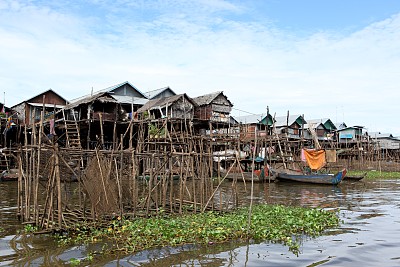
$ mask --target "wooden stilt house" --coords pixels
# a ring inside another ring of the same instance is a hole
[[[111,149],[117,146],[120,134],[125,132],[132,117],[139,108],[145,104],[148,100],[140,91],[128,82],[126,82],[98,91],[93,94],[81,97],[72,101],[57,115],[61,120],[59,126],[65,130],[65,147],[78,148],[95,149],[93,148]]]

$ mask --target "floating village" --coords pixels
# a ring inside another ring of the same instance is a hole
[[[72,100],[67,100],[51,89],[11,107],[2,106],[1,121],[1,177],[2,181],[13,180],[18,183],[18,215],[22,222],[36,225],[44,231],[65,228],[79,221],[102,221],[115,216],[134,217],[147,217],[163,212],[180,214],[184,212],[224,211],[236,207],[239,202],[236,190],[236,183],[268,183],[295,177],[305,179],[312,175],[321,183],[339,183],[345,176],[347,170],[390,170],[397,171],[400,154],[400,140],[392,135],[376,132],[367,132],[363,126],[358,126],[334,123],[328,118],[306,118],[306,114],[294,115],[289,113],[279,116],[267,109],[264,113],[235,117],[231,115],[233,105],[228,95],[221,91],[193,97],[186,94],[177,94],[169,87],[143,93],[129,82],[124,82]],[[221,183],[232,183],[230,192],[219,190]]]

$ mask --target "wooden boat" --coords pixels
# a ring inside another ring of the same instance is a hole
[[[273,172],[276,172],[276,179],[279,181],[283,181],[300,182],[304,183],[325,184],[336,185],[340,183],[342,181],[346,174],[347,170],[345,169],[342,170],[335,174],[318,174],[320,173],[312,174],[314,173],[309,174],[305,174],[301,172],[290,170],[284,169],[286,170],[273,170]]]
[[[228,180],[232,180],[243,181],[252,183],[251,182],[252,178],[254,183],[259,183],[273,181],[275,181],[275,176],[271,175],[272,176],[265,175],[265,172],[269,172],[267,168],[263,168],[265,169],[258,170],[254,170],[253,174],[253,176],[251,171],[233,172],[226,174],[226,172],[222,172],[220,173],[220,177]]]
[[[356,175],[350,176],[346,175],[344,180],[351,181],[359,181],[363,179],[367,174],[367,172],[364,173],[360,175]]]
[[[180,175],[167,175],[167,180],[170,180],[171,179],[175,181],[175,180],[179,180],[180,179]],[[150,179],[150,175],[139,175],[138,177],[139,179],[149,181]],[[165,176],[159,175],[157,177],[158,182],[159,181],[165,178]],[[191,177],[186,177],[189,178]]]
[[[17,181],[18,179],[18,169],[10,169],[2,172],[0,176],[0,181]]]

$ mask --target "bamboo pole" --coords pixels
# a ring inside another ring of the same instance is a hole
[[[132,203],[133,213],[134,217],[136,215],[137,201],[137,187],[136,182],[137,176],[136,172],[137,172],[135,157],[135,151],[133,150],[131,150],[132,171],[130,178],[132,185],[131,189],[132,195]]]
[[[104,137],[103,124],[102,117],[102,113],[98,113],[99,115],[100,130],[101,134],[101,139],[100,139],[101,141],[102,149],[106,149],[104,147]]]
[[[251,191],[250,202],[248,220],[248,227],[247,232],[249,236],[251,224],[251,219],[253,202],[254,188],[254,168],[256,152],[257,142],[257,135],[255,130],[255,140],[254,149],[252,152],[252,162],[251,173],[252,171],[251,178]]]
[[[112,146],[114,150],[118,150],[116,143],[117,145],[117,138],[116,127],[116,123],[118,122],[114,121],[113,134],[113,144]]]
[[[55,158],[53,154],[52,157],[48,160],[51,162],[53,162],[51,170],[49,173],[50,173],[47,183],[46,192],[47,192],[44,206],[43,213],[40,225],[41,225],[42,229],[44,226],[44,219],[46,215],[47,212],[48,216],[48,220],[46,221],[49,221],[50,214],[52,209],[53,202],[52,202],[54,182],[55,173]],[[55,153],[57,152],[55,151],[54,151]],[[49,205],[49,210],[48,208]]]
[[[18,212],[17,216],[22,218],[23,219],[23,196],[23,185],[22,181],[23,179],[23,175],[22,156],[22,148],[19,148],[18,159],[18,191],[17,202]]]
[[[34,184],[35,189],[34,198],[34,212],[35,222],[37,226],[39,222],[38,199],[38,193],[39,181],[40,167],[41,167],[40,163],[41,149],[42,145],[43,125],[44,121],[45,103],[45,95],[43,95],[43,108],[41,112],[40,124],[39,129],[39,142],[38,147],[37,164],[36,177],[35,175]]]
[[[62,228],[62,203],[61,184],[60,169],[59,165],[58,148],[58,144],[56,144],[55,147],[55,152],[57,153],[54,153],[55,159],[55,174],[57,182],[57,194],[58,198],[57,199],[58,217],[58,224],[59,228]]]
[[[98,166],[99,168],[102,181],[103,189],[104,192],[107,205],[109,204],[107,193],[105,185],[105,178],[102,170],[102,166],[100,162],[100,159],[98,154],[98,150],[96,148],[96,159],[97,157]]]

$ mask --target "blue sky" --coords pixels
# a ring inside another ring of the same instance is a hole
[[[142,91],[169,86],[177,93],[187,92],[191,97],[222,90],[234,104],[234,115],[243,115],[266,112],[267,105],[276,116],[285,116],[289,110],[290,114],[304,114],[306,119],[329,118],[335,122],[345,122],[349,125],[363,125],[370,131],[378,131],[400,135],[400,127],[398,121],[400,93],[400,1],[390,0],[373,1],[369,0],[336,1],[298,0],[279,1],[275,0],[229,1],[216,0],[182,1],[177,0],[137,1],[120,0],[62,1],[16,1],[0,0],[0,90],[5,92],[6,105],[11,106],[51,88],[67,99],[71,99],[127,80]]]

